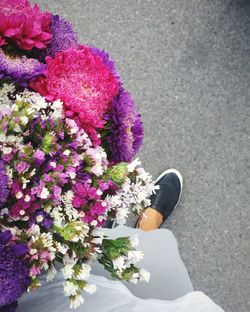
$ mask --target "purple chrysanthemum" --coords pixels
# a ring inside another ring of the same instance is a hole
[[[7,200],[9,194],[8,181],[8,177],[6,173],[6,170],[4,161],[0,159],[0,210],[4,206]]]
[[[120,76],[117,71],[115,65],[115,61],[114,61],[109,58],[109,54],[103,50],[98,49],[100,48],[92,47],[92,46],[90,47],[93,53],[101,58],[103,62],[109,69],[116,78],[116,79],[120,80]]]
[[[59,17],[60,16],[56,15],[52,17],[52,23],[51,27],[52,35],[52,39],[50,44],[48,47],[47,51],[47,55],[54,57],[55,53],[63,51],[70,48],[76,48],[78,45],[78,39],[76,34],[73,30],[72,24],[68,21]]]
[[[28,262],[22,258],[28,250],[26,245],[22,244],[13,246],[9,245],[9,242],[11,238],[11,234],[10,231],[5,231],[0,234],[0,295],[0,308],[6,305],[8,305],[17,300],[27,289],[30,283]]]
[[[111,160],[115,162],[124,161],[128,162],[132,159],[139,149],[142,143],[143,137],[143,128],[142,124],[141,117],[137,112],[133,100],[128,92],[123,89],[121,89],[118,95],[112,100],[110,112],[106,116],[107,124],[111,134],[107,138],[107,140],[111,154]]]
[[[0,49],[0,79],[7,79],[13,82],[18,82],[23,86],[27,86],[28,82],[29,82],[36,77],[42,74],[46,68],[46,65],[33,58],[28,58],[24,55],[20,56],[16,55],[11,55],[7,53],[2,49]]]

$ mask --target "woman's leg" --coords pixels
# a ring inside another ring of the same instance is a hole
[[[136,286],[131,283],[126,283],[126,285],[135,296],[143,298],[151,298],[167,300],[178,298],[193,290],[193,288],[187,271],[180,257],[176,240],[174,236],[169,230],[163,229],[158,229],[166,218],[170,215],[173,210],[178,204],[181,196],[182,188],[182,178],[179,172],[175,170],[168,170],[156,180],[160,187],[151,200],[152,207],[146,209],[137,221],[137,229],[133,229],[126,227],[119,227],[112,230],[105,229],[107,235],[112,238],[137,234],[140,242],[138,249],[144,251],[144,259],[139,263],[140,267],[147,269],[151,274],[151,278],[149,283],[139,282]],[[92,273],[108,277],[108,273],[103,272],[105,271],[98,264]]]
[[[150,298],[166,300],[172,300],[184,295],[193,290],[193,288],[187,271],[181,259],[179,254],[177,242],[172,232],[166,229],[159,229],[152,231],[143,231],[139,229],[135,229],[124,226],[120,226],[114,229],[104,229],[105,233],[108,237],[113,238],[137,235],[139,239],[139,245],[136,249],[143,251],[144,255],[144,259],[138,263],[138,266],[145,269],[151,273],[150,282],[139,282],[135,285],[131,283],[125,283],[128,289],[136,296],[142,298]],[[96,263],[91,272],[96,275],[101,275],[111,280],[111,278],[108,272],[106,272],[100,264]]]

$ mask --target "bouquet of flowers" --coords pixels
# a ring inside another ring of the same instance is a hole
[[[139,242],[136,238],[124,237],[111,240],[103,234],[102,227],[107,219],[115,220],[119,224],[124,224],[130,212],[139,213],[150,204],[150,197],[155,188],[151,176],[142,168],[139,159],[132,160],[142,143],[143,133],[141,118],[137,112],[132,97],[124,88],[114,63],[106,52],[88,45],[80,45],[71,24],[57,15],[40,11],[37,5],[33,7],[25,0],[0,0],[0,194],[0,311],[14,311],[17,305],[17,300],[24,292],[33,290],[40,286],[39,276],[46,271],[48,281],[52,281],[57,271],[57,262],[61,263],[60,268],[64,277],[64,294],[70,298],[70,308],[76,308],[83,303],[83,292],[93,293],[97,287],[88,283],[92,261],[99,261],[114,278],[127,281],[148,280],[149,273],[135,265],[144,255],[135,249]]]

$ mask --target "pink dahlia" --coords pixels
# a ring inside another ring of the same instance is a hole
[[[20,48],[24,50],[30,50],[34,47],[41,49],[45,48],[51,40],[51,32],[50,28],[51,22],[51,14],[46,12],[40,12],[39,7],[36,5],[32,8],[30,4],[27,0],[0,0],[0,46],[8,44],[8,42],[12,42]]]
[[[111,101],[117,93],[119,88],[119,81],[108,67],[103,62],[102,58],[92,52],[91,48],[86,46],[82,46],[77,49],[73,48],[57,53],[54,58],[46,57],[47,68],[44,73],[44,75],[39,77],[30,83],[31,88],[38,92],[49,100],[61,99],[63,101],[66,115],[67,116],[75,119],[77,123],[85,129],[93,137],[95,134],[95,129],[103,127],[103,114],[109,109]]]

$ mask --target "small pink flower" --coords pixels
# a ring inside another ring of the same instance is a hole
[[[30,257],[30,260],[38,260],[39,258],[39,257],[38,253],[36,253]]]
[[[42,164],[43,160],[44,162],[45,157],[45,153],[41,150],[37,149],[35,153],[34,152],[34,157],[36,162],[38,165]]]
[[[80,196],[74,195],[73,200],[72,198],[72,203],[75,208],[80,208],[82,205],[82,198]]]
[[[20,174],[22,173],[30,167],[31,166],[26,163],[27,162],[22,161],[18,163],[15,165],[15,168],[18,172]]]
[[[74,189],[73,189],[75,194],[79,195],[83,197],[85,197],[87,195],[86,190],[83,184],[81,183],[77,183],[74,185]]]
[[[54,182],[54,180],[50,174],[44,174],[43,179],[45,182]]]
[[[18,192],[22,191],[22,188],[18,181],[19,180],[13,180],[11,187],[11,194],[14,198]]]
[[[7,162],[11,161],[13,157],[12,153],[7,153],[9,154],[3,154],[1,158],[6,162]]]
[[[41,274],[41,271],[39,267],[33,266],[32,266],[30,270],[30,272],[31,276],[35,276],[34,277]]]
[[[52,188],[53,192],[53,198],[54,196],[55,200],[59,200],[61,195],[62,190],[61,187],[60,187],[56,185],[55,184]]]
[[[50,260],[51,256],[50,258],[50,253],[46,250],[44,251],[40,254],[40,258],[42,262],[46,262]]]

